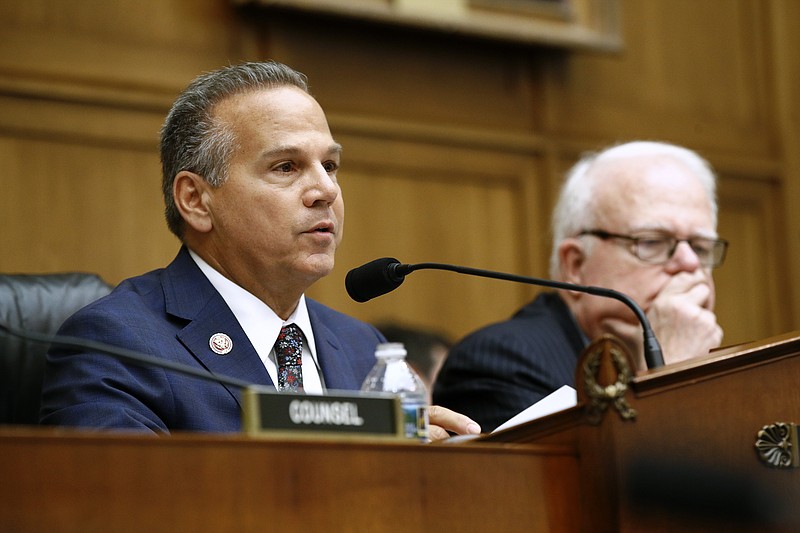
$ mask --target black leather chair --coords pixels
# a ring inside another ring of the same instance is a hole
[[[112,287],[96,275],[84,273],[58,273],[54,274],[22,274],[0,275],[0,323],[19,329],[48,334],[54,334],[66,318],[85,305],[109,293]],[[0,331],[0,424],[38,424],[42,382],[48,345],[20,339]]]

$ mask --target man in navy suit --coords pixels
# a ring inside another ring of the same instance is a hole
[[[305,76],[277,62],[239,64],[200,76],[176,99],[160,134],[167,226],[183,243],[178,255],[168,267],[124,281],[108,296],[76,313],[63,325],[60,334],[96,340],[253,383],[268,385],[277,384],[278,368],[274,346],[283,326],[295,324],[301,332],[303,389],[312,394],[330,389],[357,390],[373,364],[376,345],[386,339],[374,328],[303,296],[309,286],[332,271],[335,251],[342,238],[344,206],[337,178],[342,148],[332,137],[323,110],[308,92]],[[241,423],[241,390],[158,368],[129,365],[102,354],[54,350],[49,354],[41,409],[43,423],[112,429],[212,431],[238,431]],[[481,429],[467,417],[433,405],[430,411],[431,439],[444,438],[448,433],[478,433]]]
[[[714,284],[711,271],[723,262],[728,242],[717,238],[716,178],[705,160],[688,149],[660,142],[632,142],[587,155],[569,171],[553,215],[553,242],[550,278],[575,284],[605,287],[627,294],[643,308],[662,347],[666,364],[701,356],[721,344],[722,332],[714,313]],[[470,416],[488,432],[563,385],[573,385],[577,358],[589,341],[609,332],[623,341],[644,367],[641,326],[632,311],[619,301],[577,292],[544,292],[509,319],[483,328],[467,336],[451,350],[434,386],[433,401]]]

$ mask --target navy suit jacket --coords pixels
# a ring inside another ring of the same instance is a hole
[[[170,266],[122,282],[112,293],[77,312],[64,323],[58,334],[103,342],[255,384],[272,385],[271,380],[260,358],[228,306],[183,247]],[[42,400],[41,423],[84,427],[151,430],[158,433],[176,430],[222,432],[239,431],[241,427],[241,391],[238,387],[207,381],[173,371],[124,363],[110,356],[98,353],[54,349],[48,354]],[[326,387],[338,390],[357,390],[373,365],[376,345],[386,340],[374,327],[308,299],[307,305],[316,343],[318,360]],[[233,341],[232,351],[220,356],[210,349],[209,340],[214,333],[226,333]]]
[[[508,320],[487,326],[467,336],[452,348],[437,378],[433,392],[433,403],[447,407],[470,417],[481,425],[482,431],[490,431],[563,385],[575,386],[574,377],[578,358],[585,345],[585,339],[566,305],[557,293],[545,292],[524,307]]]

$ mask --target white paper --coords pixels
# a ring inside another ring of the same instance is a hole
[[[524,410],[496,428],[492,433],[513,427],[545,416],[560,411],[573,407],[577,404],[577,396],[576,391],[572,386],[565,385]]]

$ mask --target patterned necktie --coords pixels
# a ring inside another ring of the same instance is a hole
[[[290,324],[282,328],[274,347],[276,355],[278,370],[278,390],[281,392],[299,392],[303,391],[302,365],[302,333],[299,327],[295,324]]]

